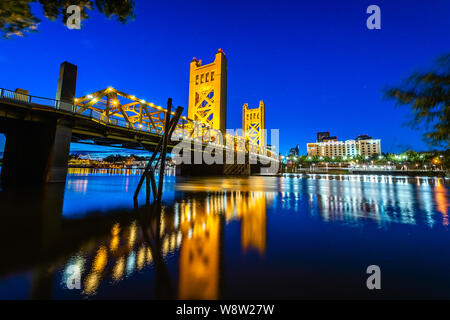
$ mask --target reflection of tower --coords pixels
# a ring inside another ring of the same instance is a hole
[[[255,248],[261,255],[264,254],[266,247],[266,201],[264,193],[250,193],[245,202],[240,202],[243,204],[242,209],[242,229],[241,233],[242,245],[244,252],[251,248]]]
[[[225,132],[226,128],[227,76],[227,61],[223,51],[220,48],[215,57],[214,62],[206,65],[202,65],[201,60],[194,59],[190,65],[189,101],[188,112],[188,117],[193,120],[209,124],[212,128]]]
[[[254,145],[258,145],[259,147],[263,147],[266,145],[265,134],[264,130],[266,129],[265,118],[265,105],[263,101],[260,101],[258,108],[250,109],[247,103],[243,105],[243,129],[245,137],[248,138],[249,142]]]
[[[220,287],[220,274],[222,261],[223,237],[224,219],[219,215],[213,212],[209,212],[204,206],[198,208],[195,203],[189,206],[190,208],[181,213],[183,215],[181,225],[183,232],[182,246],[180,256],[179,287],[179,299],[218,299]]]

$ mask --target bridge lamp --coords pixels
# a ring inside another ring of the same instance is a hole
[[[144,100],[140,100],[141,103],[145,104],[147,102]]]
[[[92,95],[88,95],[87,97],[88,99],[92,99],[94,97]]]

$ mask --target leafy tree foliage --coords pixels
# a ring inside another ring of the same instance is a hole
[[[425,73],[417,72],[412,74],[401,86],[391,88],[386,91],[386,96],[396,100],[399,105],[409,105],[414,117],[412,122],[410,123],[413,128],[423,128],[426,132],[424,136],[425,140],[431,145],[450,148],[450,54],[446,54],[438,59],[436,63],[435,70]]]
[[[134,19],[134,2],[130,0],[42,0],[0,0],[0,32],[6,37],[13,35],[23,36],[25,32],[37,31],[38,25],[40,21],[32,12],[31,7],[33,3],[39,4],[42,8],[45,16],[50,20],[54,20],[61,18],[64,24],[67,18],[66,10],[69,5],[79,5],[82,9],[82,19],[87,19],[89,16],[86,9],[91,10],[95,9],[111,19],[116,19],[122,23],[125,23],[130,20]]]

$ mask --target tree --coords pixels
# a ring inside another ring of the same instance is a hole
[[[61,18],[64,24],[67,18],[66,10],[69,5],[78,5],[81,9],[81,18],[86,20],[89,16],[86,9],[91,10],[94,8],[111,19],[116,19],[122,23],[125,23],[130,20],[134,19],[134,2],[130,0],[42,0],[0,0],[0,32],[4,36],[8,38],[12,35],[16,35],[23,36],[25,32],[37,31],[37,28],[40,21],[31,11],[31,3],[39,3],[43,10],[45,17],[51,20],[55,20]]]
[[[393,87],[385,91],[386,96],[396,100],[399,105],[409,105],[413,113],[413,119],[410,124],[414,129],[422,128],[426,131],[424,135],[425,140],[431,145],[435,146],[450,147],[450,53],[439,58],[435,64],[434,70],[426,73],[418,72],[413,73],[400,87]]]

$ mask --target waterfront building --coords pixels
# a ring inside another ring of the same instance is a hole
[[[367,135],[359,135],[355,140],[338,141],[336,136],[330,137],[328,131],[325,136],[323,132],[319,132],[317,136],[317,141],[313,143],[307,143],[307,152],[308,156],[340,157],[348,156],[350,157],[362,155],[365,156],[371,156],[377,154],[381,154],[381,139],[374,139]]]

